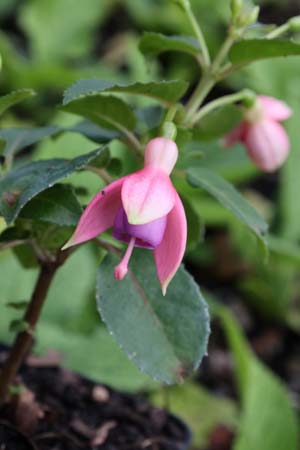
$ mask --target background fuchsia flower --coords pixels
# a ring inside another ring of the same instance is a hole
[[[135,246],[153,250],[157,273],[164,296],[168,285],[175,274],[182,260],[185,251],[187,234],[187,226],[185,212],[181,201],[169,177],[178,157],[178,150],[176,144],[171,140],[160,136],[150,141],[146,147],[145,154],[144,169],[126,176],[108,185],[94,197],[85,210],[73,235],[63,249],[92,239],[113,226],[113,235],[117,240],[128,243],[128,247],[122,260],[115,268],[114,274],[116,279],[122,280],[127,273],[129,260]]]
[[[280,167],[288,156],[290,145],[288,135],[280,122],[290,117],[291,113],[291,109],[283,102],[271,97],[263,96],[259,96],[255,104],[252,108],[245,110],[244,119],[239,125],[226,135],[223,142],[225,147],[229,147],[238,142],[242,142],[246,146],[248,155],[257,167],[267,172],[273,171]]]

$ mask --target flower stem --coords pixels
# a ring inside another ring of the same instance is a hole
[[[49,288],[57,270],[66,258],[68,253],[63,251],[61,260],[56,260],[55,262],[41,263],[39,275],[29,304],[22,320],[28,324],[28,328],[17,335],[7,359],[2,368],[0,375],[0,405],[5,401],[9,391],[10,386],[14,380],[31,346],[36,325],[41,313]]]
[[[180,2],[189,21],[191,25],[195,35],[199,43],[203,56],[203,64],[205,68],[209,67],[210,63],[210,57],[207,45],[200,26],[195,17],[192,10],[189,0],[180,0]]]
[[[210,68],[203,76],[195,90],[186,107],[186,111],[185,124],[187,125],[194,121],[193,117],[197,110],[201,105],[207,95],[218,81],[218,74],[221,66],[236,38],[234,34],[230,31],[228,36],[225,40],[219,51],[216,56]]]
[[[216,76],[215,72],[217,72],[227,55],[230,49],[234,43],[237,37],[237,35],[230,30],[229,29],[229,33],[221,47],[214,60],[212,66],[212,71]]]
[[[195,115],[193,119],[192,124],[194,124],[204,117],[207,114],[213,110],[222,106],[245,100],[249,100],[253,98],[253,102],[255,99],[255,94],[251,91],[247,89],[246,89],[234,94],[227,95],[212,101],[200,109]]]
[[[106,184],[110,184],[113,180],[113,179],[105,168],[99,168],[88,165],[85,168],[91,172],[92,172],[98,175]]]
[[[215,84],[215,82],[209,74],[202,77],[192,96],[191,97],[186,106],[186,114],[184,122],[185,125],[189,125],[191,120],[193,116],[208,94]]]
[[[266,35],[266,39],[273,39],[278,37],[284,34],[289,31],[290,27],[290,23],[288,22],[286,22],[286,23],[276,28],[272,31],[270,32]]]

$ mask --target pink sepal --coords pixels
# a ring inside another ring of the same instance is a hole
[[[291,116],[292,112],[292,111],[288,105],[284,102],[272,97],[266,96],[259,96],[258,98],[260,102],[262,105],[265,117],[272,120],[278,121],[282,121],[287,119]]]
[[[248,155],[258,167],[267,172],[271,172],[280,167],[288,156],[290,145],[288,136],[284,128],[277,122],[265,119],[253,125],[252,125],[248,132],[245,140],[245,144],[247,148]]]
[[[175,205],[167,217],[167,223],[165,233],[161,243],[154,251],[154,255],[157,273],[162,289],[163,294],[165,296],[168,285],[174,276],[180,265],[185,252],[187,235],[187,224],[185,212],[180,198],[176,192]]]
[[[168,214],[174,205],[176,192],[168,175],[162,170],[147,167],[131,175],[127,176],[123,184],[121,193],[122,201],[129,223],[135,225],[142,225],[160,218]]]
[[[125,177],[124,177],[110,184],[101,190],[92,200],[88,205],[82,215],[74,233],[70,239],[63,248],[64,249],[91,239],[102,233],[113,226],[114,220],[117,212],[121,206],[121,190]]]
[[[222,142],[224,147],[227,148],[232,146],[239,142],[243,141],[245,134],[247,130],[248,126],[245,122],[241,122],[241,123],[224,136],[223,140]]]
[[[176,144],[174,141],[164,137],[158,137],[150,140],[146,147],[145,152],[145,161],[144,165],[147,166],[160,169],[165,171],[169,175],[172,171],[176,163],[178,156],[178,149]]]

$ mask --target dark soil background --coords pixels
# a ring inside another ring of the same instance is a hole
[[[61,369],[55,364],[31,362],[23,366],[19,381],[24,387],[15,392],[14,400],[0,411],[0,450],[80,450],[143,450],[186,450],[190,437],[188,431],[182,423],[162,410],[151,406],[141,397],[119,393],[106,386],[93,383],[65,369]],[[275,320],[263,317],[247,303],[235,286],[236,281],[248,270],[232,250],[226,230],[208,229],[207,234],[216,253],[216,261],[210,266],[196,266],[188,261],[187,267],[201,286],[211,289],[232,311],[242,326],[254,351],[261,360],[287,384],[296,409],[300,409],[300,334]],[[196,380],[217,395],[238,399],[232,361],[220,323],[213,319],[208,355],[203,361]],[[138,32],[144,31],[136,26],[121,3],[106,24],[98,32],[98,37],[106,42],[122,31],[134,29]],[[282,24],[287,18],[300,13],[299,0],[280,3],[276,8],[270,5],[262,8],[261,22]],[[206,450],[231,450],[234,436],[233,431],[219,424],[211,433],[209,445]],[[267,175],[259,178],[248,186],[262,193],[272,200],[276,197],[278,186],[278,175]],[[26,39],[12,11],[2,29],[16,36],[24,53],[29,53]],[[61,94],[51,92],[45,99],[48,108],[60,101]],[[32,119],[32,114],[21,106],[16,108],[19,119]],[[108,47],[104,45],[95,45],[93,57],[101,58]],[[170,58],[164,55],[160,59],[163,70],[167,71]],[[228,93],[226,86],[217,89],[218,94]],[[0,363],[7,352],[3,346],[0,352]],[[121,61],[120,70],[126,73],[128,67]]]
[[[55,361],[35,358],[29,358],[23,367],[18,380],[19,384],[18,392],[13,399],[0,410],[0,450],[78,450],[82,449],[91,450],[140,450],[144,449],[163,450],[186,450],[190,441],[190,432],[180,420],[170,415],[164,410],[151,406],[146,400],[141,397],[118,392],[106,386],[94,383],[65,369],[56,366]],[[0,360],[5,359],[6,351],[3,346],[0,350]]]

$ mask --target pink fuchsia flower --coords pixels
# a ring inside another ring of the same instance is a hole
[[[289,139],[287,134],[280,122],[289,118],[291,114],[291,109],[283,102],[271,97],[263,96],[259,96],[256,101],[255,106],[244,111],[244,119],[239,125],[226,135],[223,142],[225,147],[229,147],[238,142],[242,142],[246,146],[248,155],[257,167],[267,172],[272,172],[281,166],[288,156],[290,145]]]
[[[94,197],[85,210],[73,235],[63,249],[92,239],[112,227],[114,237],[118,240],[129,244],[122,260],[115,268],[114,274],[116,279],[123,280],[128,270],[128,264],[134,247],[140,247],[153,250],[157,273],[164,296],[168,285],[174,276],[182,260],[185,251],[187,234],[187,226],[185,212],[181,201],[169,177],[178,157],[178,150],[176,145],[172,140],[162,137],[150,140],[145,150],[144,168],[132,174],[126,176],[108,185]]]

